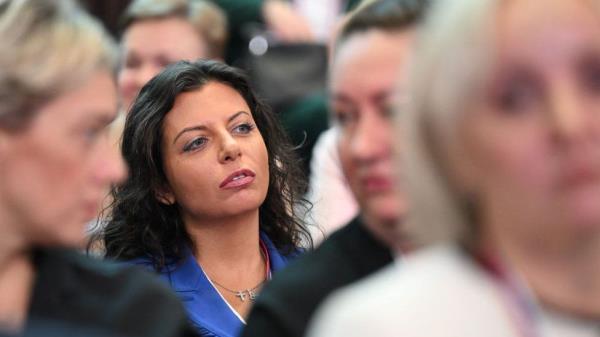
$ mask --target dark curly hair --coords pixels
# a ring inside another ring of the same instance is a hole
[[[131,169],[127,182],[112,189],[113,202],[106,211],[105,227],[95,237],[105,245],[106,257],[124,260],[142,257],[150,257],[156,270],[162,269],[167,262],[180,261],[184,256],[186,249],[194,244],[186,231],[177,204],[167,205],[157,200],[156,192],[167,183],[163,165],[161,146],[163,120],[172,108],[178,95],[185,92],[196,90],[211,82],[218,82],[229,86],[238,92],[246,101],[267,148],[270,179],[265,200],[259,209],[259,226],[284,254],[293,252],[304,242],[312,246],[310,234],[296,212],[301,212],[298,207],[308,207],[308,203],[301,195],[308,183],[284,131],[272,111],[254,93],[245,74],[240,70],[216,61],[200,60],[194,62],[182,61],[169,66],[147,83],[142,89],[126,118],[122,142],[123,157]]]

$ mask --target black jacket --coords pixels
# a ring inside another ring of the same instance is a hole
[[[392,255],[390,250],[372,236],[364,227],[359,218],[355,218],[347,225],[334,233],[314,251],[299,258],[275,276],[272,281],[267,284],[255,303],[247,321],[247,325],[242,333],[241,337],[283,337],[288,336],[298,337],[303,336],[313,313],[326,297],[335,290],[358,280],[378,270],[392,261]]]
[[[63,249],[47,249],[35,252],[34,261],[36,269],[36,278],[24,334],[26,336],[62,337],[91,336],[156,337],[195,336],[193,330],[189,327],[184,309],[176,296],[154,276],[141,270],[87,257],[71,250]]]

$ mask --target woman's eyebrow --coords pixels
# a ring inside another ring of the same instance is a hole
[[[248,112],[244,111],[239,111],[237,112],[228,118],[228,122],[230,122],[237,118],[239,116],[243,114],[247,114],[245,115],[251,116]]]
[[[173,142],[174,145],[175,143],[179,137],[183,135],[184,133],[192,131],[200,131],[208,129],[203,125],[195,125],[197,126],[193,126],[185,128],[181,131],[178,133]]]
[[[184,133],[192,131],[198,131],[207,130],[206,126],[202,125],[194,125],[196,126],[191,126],[183,129],[183,130],[179,132],[173,141],[173,145],[175,143],[179,137],[183,135]],[[227,121],[230,122],[234,120],[239,116],[243,114],[245,114],[249,116],[251,116],[248,112],[244,111],[239,111],[229,117]]]

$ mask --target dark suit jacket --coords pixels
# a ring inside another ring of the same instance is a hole
[[[122,266],[114,263],[92,259],[71,250],[61,249],[45,249],[35,253],[34,261],[37,274],[24,335],[49,337],[54,336],[68,337],[83,336],[118,336],[127,337],[142,336],[155,337],[196,336],[188,324],[184,309],[176,296],[154,276],[140,269]]]
[[[289,336],[299,337],[304,335],[308,323],[318,305],[331,293],[335,290],[358,280],[378,270],[392,261],[391,251],[373,237],[364,227],[359,218],[355,218],[347,225],[334,233],[319,247],[314,251],[299,258],[278,274],[267,284],[255,303],[247,321],[247,325],[242,333],[241,337],[280,337]]]

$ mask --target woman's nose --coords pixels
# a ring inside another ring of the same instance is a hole
[[[562,83],[561,87],[555,89],[551,97],[549,109],[552,128],[554,134],[559,140],[570,142],[580,140],[588,135],[593,128],[592,125],[598,124],[590,117],[594,116],[594,112],[589,109],[595,109],[595,101],[588,97],[568,83]]]
[[[237,158],[241,156],[241,149],[238,142],[235,138],[230,135],[222,136],[222,142],[221,149],[219,155],[219,162],[224,163],[237,160]]]

